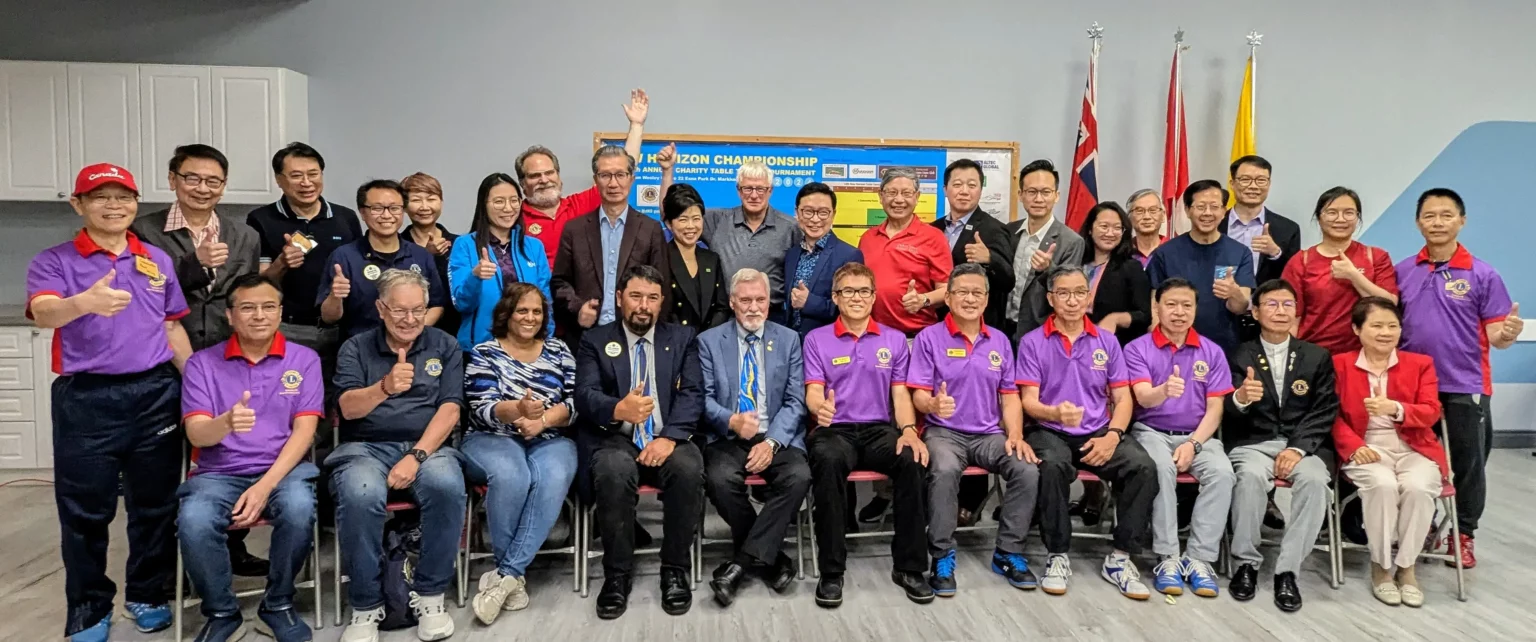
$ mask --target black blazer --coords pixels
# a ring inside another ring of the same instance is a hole
[[[1097,323],[1109,314],[1127,312],[1131,317],[1131,324],[1118,328],[1115,334],[1122,346],[1148,332],[1151,318],[1151,288],[1149,279],[1141,265],[1135,258],[1128,258],[1118,263],[1110,262],[1102,269],[1106,271],[1100,278],[1093,305],[1088,314],[1090,322]]]
[[[1006,312],[1007,300],[1016,283],[1012,262],[1016,247],[1014,243],[1015,235],[1009,234],[1004,223],[977,207],[971,215],[952,249],[952,260],[954,265],[967,263],[964,246],[974,242],[976,236],[980,235],[983,243],[989,250],[991,260],[985,265],[989,286],[989,299],[984,318],[986,324],[996,328],[1004,328],[1003,321]],[[947,219],[939,218],[930,223],[942,232],[947,229]],[[947,314],[947,310],[941,307],[938,314],[941,319]]]
[[[1282,278],[1283,271],[1290,259],[1301,252],[1301,236],[1299,224],[1286,217],[1266,208],[1265,219],[1270,228],[1270,233],[1276,243],[1281,247],[1282,253],[1277,259],[1261,254],[1256,271],[1256,284],[1260,285],[1267,281]],[[1223,235],[1227,235],[1230,213],[1221,219],[1219,230]]]
[[[462,314],[450,301],[448,305],[443,306],[443,312],[438,322],[434,326],[456,337],[462,321]],[[433,254],[440,282],[439,286],[446,295],[454,290],[448,280],[448,265],[451,252],[440,255]],[[401,241],[406,243],[416,244],[411,232],[408,218],[406,223],[399,234]],[[436,227],[442,238],[450,243],[456,240],[459,236],[448,231],[442,224],[438,223]]]
[[[605,291],[617,284],[604,284],[602,245],[599,217],[606,216],[600,208],[573,219],[563,228],[552,268],[551,291],[555,321],[569,346],[578,344],[583,330],[577,322],[580,309],[589,300],[603,301]],[[649,265],[661,270],[664,284],[669,283],[669,270],[665,249],[666,243],[660,223],[630,207],[627,213],[619,251],[617,277],[621,277],[628,268],[638,265]]]
[[[1274,389],[1275,375],[1260,342],[1252,341],[1243,343],[1228,357],[1234,385],[1241,386],[1249,367],[1264,384],[1265,392],[1262,398],[1242,411],[1237,408],[1234,394],[1227,397],[1224,416],[1222,440],[1227,449],[1275,439],[1285,439],[1288,446],[1319,456],[1333,469],[1335,465],[1331,433],[1339,408],[1332,357],[1327,350],[1315,344],[1293,338],[1290,341],[1286,372],[1277,374],[1283,378],[1285,397],[1283,405],[1277,404]]]
[[[219,241],[228,245],[229,254],[224,266],[214,271],[212,278],[197,258],[190,233],[185,228],[168,233],[164,231],[169,208],[138,217],[131,226],[132,231],[144,242],[160,248],[172,258],[176,275],[190,310],[181,321],[194,350],[200,350],[230,338],[232,334],[225,313],[232,282],[236,277],[260,271],[260,240],[255,231],[247,225],[245,220],[215,213],[219,218]],[[291,305],[303,305],[305,302],[292,302]]]
[[[729,320],[732,314],[729,305],[728,292],[719,254],[699,246],[695,250],[698,275],[690,275],[675,241],[667,244],[666,251],[669,261],[671,278],[669,285],[664,291],[663,313],[667,321],[701,332]]]

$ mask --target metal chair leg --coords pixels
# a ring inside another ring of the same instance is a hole
[[[1461,539],[1458,518],[1457,498],[1453,496],[1448,498],[1449,516],[1452,527],[1452,534],[1454,562],[1456,572],[1458,600],[1465,602],[1468,598],[1466,593]]]
[[[585,507],[583,521],[584,528],[582,536],[583,546],[588,552],[581,555],[581,596],[586,599],[590,594],[590,561],[591,539],[591,524],[595,516],[596,505]]]
[[[580,545],[579,506],[571,497],[567,497],[564,504],[565,508],[569,511],[571,524],[570,528],[571,536],[573,583],[573,592],[580,592],[580,581],[579,577],[580,567],[578,562],[579,558],[584,552],[584,548]]]
[[[475,492],[470,489],[466,502],[465,524],[458,558],[461,562],[456,576],[458,587],[458,607],[462,609],[466,604],[466,594],[468,590],[468,581],[470,557],[473,552],[473,547],[475,503]]]
[[[1335,489],[1328,489],[1329,497],[1326,520],[1329,559],[1330,563],[1330,587],[1337,590],[1341,584],[1342,551],[1338,526],[1337,495]]]
[[[324,610],[323,603],[323,584],[324,576],[321,564],[319,519],[316,515],[312,529],[312,542],[310,558],[310,575],[313,582],[314,600],[314,630],[320,630],[324,629],[323,614]]]
[[[341,550],[339,539],[339,523],[333,528],[334,580],[334,594],[336,598],[334,621],[335,626],[341,626],[343,622],[343,604],[346,600],[342,596],[342,580],[344,572],[342,565]]]
[[[819,580],[820,576],[819,563],[819,543],[816,537],[816,533],[814,517],[814,502],[808,499],[811,503],[807,515],[808,528],[811,545],[811,554],[812,576]]]
[[[174,638],[176,642],[183,642],[183,617],[185,590],[185,578],[184,563],[178,541],[176,556],[176,573],[173,609],[173,620]]]
[[[801,507],[796,516],[796,525],[797,572],[796,575],[797,580],[804,580],[805,576],[805,570],[804,541],[805,533],[804,529],[805,519],[805,514],[809,506],[809,500],[804,500]]]

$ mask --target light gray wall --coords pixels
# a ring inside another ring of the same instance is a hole
[[[1123,0],[1068,2],[873,0],[496,2],[384,0],[312,0],[308,2],[30,0],[6,2],[0,28],[0,58],[253,65],[289,67],[310,76],[312,142],[328,156],[328,196],[349,203],[353,186],[370,177],[400,177],[421,169],[442,178],[447,192],[447,224],[466,227],[475,185],[489,171],[510,171],[513,157],[532,142],[552,146],[565,160],[567,189],[591,184],[584,167],[592,131],[622,129],[621,103],[634,85],[652,93],[652,132],[1005,140],[1019,140],[1024,155],[1070,163],[1089,47],[1083,29],[1096,19],[1106,28],[1100,76],[1101,198],[1120,199],[1135,188],[1159,184],[1172,32],[1181,25],[1187,33],[1186,98],[1195,178],[1223,176],[1249,29],[1265,33],[1259,68],[1258,146],[1277,166],[1272,204],[1278,211],[1304,217],[1320,191],[1340,182],[1361,190],[1370,216],[1380,212],[1455,135],[1476,121],[1536,119],[1536,89],[1527,68],[1536,48],[1523,27],[1536,21],[1536,7],[1522,0],[1182,1],[1176,4]],[[19,301],[17,265],[38,248],[30,241],[67,233],[71,219],[30,213],[18,219],[37,230],[21,245],[8,238],[0,252],[0,300]],[[5,204],[0,211],[7,221],[34,208]]]

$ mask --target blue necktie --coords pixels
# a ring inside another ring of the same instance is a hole
[[[755,412],[758,407],[758,396],[760,372],[755,347],[760,338],[754,334],[748,334],[745,339],[746,349],[741,366],[738,400],[738,412]]]
[[[648,373],[648,360],[646,347],[647,341],[644,337],[636,341],[634,349],[634,360],[636,377],[643,383],[643,396],[651,396],[651,388]],[[654,415],[647,417],[642,426],[637,426],[633,433],[633,442],[638,448],[643,449],[654,439]]]

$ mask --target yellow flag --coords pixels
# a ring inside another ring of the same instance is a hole
[[[1251,54],[1246,67],[1233,133],[1231,153],[1231,162],[1244,156],[1256,154],[1256,139],[1255,135],[1253,86],[1254,78],[1254,61]],[[1229,208],[1235,204],[1235,197],[1229,197]]]

